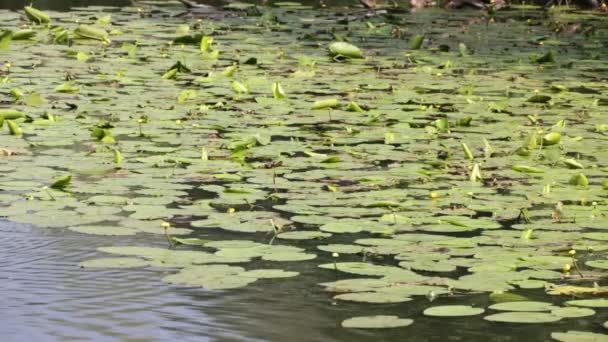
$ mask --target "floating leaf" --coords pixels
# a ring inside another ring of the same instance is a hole
[[[533,173],[531,174],[538,173],[544,173],[544,170],[534,167],[523,165],[513,165],[512,168],[515,171],[525,173]]]
[[[420,49],[423,43],[424,39],[424,35],[423,34],[419,34],[411,37],[409,43],[409,49],[412,50],[416,50]]]
[[[330,99],[319,100],[314,102],[312,106],[313,111],[314,110],[323,109],[334,108],[340,105],[338,99],[334,98],[330,98]]]
[[[23,135],[23,131],[22,130],[16,122],[12,120],[5,120],[8,126],[10,134],[13,135],[19,136]],[[4,116],[2,119],[4,120]]]
[[[85,268],[135,268],[148,266],[149,262],[145,260],[137,258],[131,258],[121,257],[119,258],[101,258],[88,260],[83,262],[79,264],[80,267]]]
[[[542,137],[543,145],[545,146],[549,146],[554,145],[559,143],[561,139],[561,134],[557,132],[552,132],[547,134]]]
[[[332,234],[316,231],[295,231],[291,232],[287,232],[278,234],[277,238],[281,239],[294,240],[320,239],[330,237]]]
[[[343,321],[341,325],[345,328],[377,329],[384,328],[392,328],[410,326],[414,321],[410,319],[399,318],[398,316],[384,315],[378,315],[376,316],[363,316],[350,318]]]
[[[13,32],[9,30],[6,30],[1,32],[0,35],[0,50],[4,50],[9,48],[9,45],[13,38]]]
[[[583,307],[598,308],[608,308],[608,299],[602,299],[604,298],[600,299],[585,299],[566,301],[566,305]]]
[[[331,44],[330,43],[329,48],[330,54],[335,57],[338,56],[349,58],[363,58],[363,54],[359,48],[351,44],[344,42],[335,42]]]
[[[406,296],[398,294],[385,293],[377,292],[359,292],[355,293],[341,294],[333,297],[334,299],[339,300],[355,302],[364,303],[399,303],[411,301],[412,299]]]
[[[282,99],[286,98],[286,95],[280,83],[278,82],[274,82],[272,85],[272,93],[274,98],[277,99]]]
[[[239,273],[238,276],[243,277],[250,277],[258,279],[284,278],[294,277],[299,275],[299,272],[294,272],[286,271],[278,269],[257,269],[255,270],[251,270],[244,272]]]
[[[595,314],[594,310],[588,308],[566,307],[560,307],[552,310],[551,313],[553,315],[565,318],[575,318],[591,316]]]
[[[561,320],[562,318],[549,313],[539,312],[507,312],[490,315],[483,318],[488,321],[497,322],[512,323],[535,324],[539,324],[555,322]]]
[[[576,174],[570,178],[569,183],[570,185],[579,186],[585,188],[589,187],[589,182],[587,178],[584,174],[580,173]]]
[[[423,313],[425,316],[440,317],[461,317],[478,315],[484,313],[485,310],[481,308],[474,308],[470,306],[460,305],[450,305],[446,306],[438,306],[425,309]]]
[[[537,56],[531,56],[530,58],[532,62],[539,64],[551,63],[555,63],[555,59],[552,51],[549,51],[543,55]]]
[[[30,6],[25,6],[24,9],[26,15],[29,20],[36,23],[40,24],[45,23],[49,23],[51,19],[49,15],[37,9]]]
[[[79,92],[80,88],[77,86],[73,86],[69,81],[55,88],[55,91],[62,93],[75,93]]]
[[[74,34],[81,38],[84,38],[98,40],[106,42],[110,42],[109,38],[109,34],[104,29],[89,25],[80,25],[74,30]]]
[[[599,333],[586,332],[582,331],[568,331],[566,332],[555,332],[551,333],[551,338],[557,341],[564,342],[608,342],[608,335]]]
[[[526,100],[527,102],[536,103],[546,103],[550,101],[552,99],[551,96],[538,94],[535,94]]]
[[[71,183],[72,177],[71,175],[65,175],[67,176],[63,176],[53,181],[53,182],[50,186],[51,188],[56,189],[63,189]]]
[[[207,240],[195,238],[182,238],[172,237],[171,239],[175,244],[190,245],[204,245],[209,242],[211,240]]]
[[[514,302],[507,302],[495,304],[489,307],[489,309],[503,311],[525,311],[529,312],[544,311],[550,311],[555,308],[552,303],[532,301],[516,301]]]

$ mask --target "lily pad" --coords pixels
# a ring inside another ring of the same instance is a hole
[[[124,257],[120,258],[101,258],[88,260],[83,262],[79,264],[80,267],[85,268],[131,268],[144,267],[149,265],[149,262],[145,260],[137,258],[129,258]]]
[[[608,299],[601,298],[599,299],[585,299],[566,301],[566,305],[582,307],[599,308],[608,308]]]
[[[549,313],[539,312],[522,312],[507,312],[495,314],[484,317],[484,319],[489,321],[496,322],[510,323],[533,324],[539,324],[555,322],[561,320],[561,317],[553,315]]]
[[[608,335],[604,334],[588,332],[580,331],[575,331],[571,331],[563,332],[554,332],[551,334],[551,338],[557,341],[564,342],[603,342],[608,341]]]
[[[398,316],[386,315],[377,315],[375,316],[363,316],[355,317],[347,319],[342,322],[342,327],[347,328],[374,329],[405,327],[410,325],[414,322],[412,319],[400,318]]]
[[[380,292],[359,292],[355,293],[341,294],[334,297],[334,299],[346,301],[358,302],[365,303],[397,303],[406,302],[412,300],[409,297],[397,294],[384,293]]]
[[[450,305],[446,306],[437,306],[425,309],[423,313],[425,316],[438,317],[461,317],[478,315],[483,313],[486,311],[482,308],[475,308],[470,306],[460,305]]]

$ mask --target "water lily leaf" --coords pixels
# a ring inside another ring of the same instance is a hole
[[[594,310],[588,308],[566,307],[559,307],[552,310],[551,313],[553,315],[565,318],[574,318],[591,316],[595,314]]]
[[[551,338],[557,341],[564,342],[603,342],[608,341],[608,336],[604,334],[580,331],[568,331],[566,332],[555,332],[551,333]]]
[[[125,227],[115,226],[75,226],[68,229],[79,233],[95,235],[114,236],[122,236],[133,235],[139,232],[135,229]]]
[[[293,252],[288,251],[286,252],[274,252],[262,255],[262,260],[271,261],[303,261],[315,259],[316,255],[311,253]]]
[[[24,103],[29,106],[34,107],[39,107],[46,103],[47,102],[41,94],[37,92],[32,92],[24,99]]]
[[[339,300],[356,302],[365,303],[400,303],[409,301],[413,300],[411,298],[398,294],[387,293],[377,292],[358,292],[356,293],[352,293],[342,294],[334,296],[334,299]]]
[[[547,293],[553,295],[566,295],[587,294],[608,294],[608,287],[583,287],[577,286],[565,285],[563,286],[555,286],[547,290]]]
[[[183,269],[176,274],[165,276],[162,280],[168,283],[193,287],[200,287],[213,290],[228,289],[232,289],[246,286],[251,283],[256,281],[258,278],[250,277],[242,277],[237,274],[244,272],[244,269],[240,267],[224,265],[209,265],[207,266],[190,266]]]
[[[55,91],[62,93],[76,93],[80,91],[80,87],[76,86],[73,86],[69,81],[55,88]]]
[[[342,327],[347,328],[374,329],[388,328],[405,327],[411,325],[414,321],[411,319],[399,318],[398,316],[386,315],[379,315],[375,316],[363,316],[355,317],[347,319],[342,322]]]
[[[53,181],[53,182],[50,186],[51,188],[56,189],[63,189],[70,184],[72,179],[72,175],[65,175]]]
[[[363,247],[362,246],[342,244],[330,244],[328,245],[321,245],[317,246],[318,249],[324,251],[333,253],[346,254],[357,254],[362,252],[363,251]]]
[[[288,232],[277,234],[277,238],[281,239],[294,240],[300,240],[319,239],[326,238],[331,236],[333,234],[316,231],[291,231],[293,232]]]
[[[527,301],[517,301],[515,302],[507,302],[494,304],[488,309],[503,311],[522,311],[533,312],[540,311],[538,312],[546,311],[550,311],[556,307],[551,304],[547,302]]]
[[[566,301],[566,305],[582,307],[599,308],[604,308],[608,307],[608,299],[602,299],[585,299]]]
[[[569,181],[569,184],[576,186],[580,186],[581,187],[586,188],[589,186],[589,182],[587,178],[584,174],[580,173],[579,173],[572,176]]]
[[[204,245],[209,242],[211,240],[207,240],[195,238],[182,238],[172,237],[172,241],[176,244],[189,245]]]
[[[532,56],[530,56],[530,60],[535,63],[540,64],[551,63],[555,63],[555,59],[552,51],[549,51],[542,55]]]
[[[19,136],[23,135],[23,132],[19,125],[14,121],[12,120],[5,120],[9,129],[9,133],[12,135]]]
[[[286,94],[281,85],[279,82],[274,82],[272,85],[272,93],[274,98],[277,99],[284,99],[286,98]]]
[[[334,108],[340,105],[338,99],[334,98],[329,98],[331,99],[318,100],[313,103],[312,108],[314,110],[323,109]]]
[[[25,6],[24,9],[26,15],[29,20],[35,23],[41,24],[45,23],[49,23],[51,19],[49,15],[44,12],[30,6]]]
[[[9,45],[13,38],[13,32],[9,30],[5,30],[0,33],[0,50],[4,50],[9,48]]]
[[[558,321],[562,319],[562,317],[556,316],[549,313],[539,312],[507,312],[490,315],[483,318],[488,321],[497,322],[511,323],[534,324],[538,324],[549,323]]]
[[[329,45],[329,51],[331,56],[342,56],[348,58],[363,58],[363,54],[359,48],[351,44],[344,42],[334,42]]]
[[[420,34],[412,36],[409,42],[409,49],[412,50],[416,50],[420,49],[423,43],[424,39],[424,35],[423,34]]]
[[[24,114],[21,112],[13,110],[7,109],[0,109],[0,117],[7,120],[13,120],[18,119],[24,117]]]
[[[75,35],[81,38],[84,38],[98,40],[106,42],[110,42],[108,32],[101,28],[89,25],[79,25],[74,31]]]
[[[531,174],[538,173],[544,173],[544,170],[534,167],[523,165],[513,165],[512,168],[515,171],[525,173],[533,173]]]
[[[445,306],[437,306],[425,309],[423,313],[425,316],[438,317],[461,317],[478,315],[483,313],[486,311],[482,308],[475,308],[470,306],[460,305],[449,305]]]
[[[561,134],[558,132],[552,132],[547,134],[542,137],[542,141],[544,146],[549,146],[554,145],[559,143],[561,139]]]
[[[552,99],[551,96],[538,94],[536,94],[527,99],[527,102],[536,103],[546,103],[550,101]]]
[[[120,257],[118,258],[101,258],[88,260],[83,262],[79,264],[80,267],[85,268],[135,268],[148,266],[149,262],[143,259],[135,258]]]
[[[294,272],[286,271],[278,269],[257,269],[255,270],[251,270],[244,272],[239,273],[238,276],[243,277],[250,277],[258,279],[283,278],[286,278],[298,276],[300,272]]]

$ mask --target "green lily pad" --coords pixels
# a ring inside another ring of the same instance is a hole
[[[78,226],[74,227],[70,227],[69,230],[85,234],[97,235],[118,236],[135,235],[138,231],[138,230],[130,228],[118,226]]]
[[[326,238],[332,236],[332,234],[315,231],[291,231],[293,232],[288,232],[277,234],[277,238],[281,239],[292,240],[300,240],[319,239]]]
[[[144,267],[149,265],[149,262],[143,259],[135,258],[120,257],[118,258],[101,258],[88,260],[83,262],[79,264],[80,267],[85,268],[131,268]]]
[[[278,269],[257,269],[255,270],[251,270],[237,274],[241,277],[248,277],[260,279],[273,278],[286,278],[298,276],[300,272],[294,272],[286,271]]]
[[[495,314],[484,317],[484,319],[489,321],[496,322],[512,323],[533,324],[538,324],[549,323],[559,321],[561,317],[553,315],[549,313],[539,312],[525,312],[507,312]]]
[[[333,297],[334,299],[346,301],[358,302],[365,303],[399,303],[404,302],[411,301],[411,298],[402,295],[378,292],[359,292],[353,293],[341,294]]]
[[[341,325],[345,328],[375,329],[390,328],[405,327],[411,325],[414,321],[411,319],[399,318],[398,316],[386,315],[377,315],[375,316],[363,316],[350,318],[343,321]]]
[[[585,265],[590,267],[602,269],[608,269],[608,260],[590,260],[585,262]]]
[[[555,332],[551,333],[551,338],[557,341],[564,342],[603,342],[608,341],[608,335],[604,334],[588,332],[580,331],[569,331],[565,332]]]
[[[445,306],[438,306],[432,307],[425,309],[423,313],[425,316],[440,317],[459,317],[472,316],[481,314],[485,312],[485,310],[481,308],[474,308],[470,306],[460,305],[449,305]]]
[[[516,301],[514,302],[507,302],[494,304],[489,307],[489,309],[503,311],[514,311],[535,312],[550,311],[556,307],[549,303],[545,302],[529,301]]]
[[[608,308],[608,299],[601,298],[599,299],[587,299],[575,300],[567,301],[565,305],[582,307],[599,308]]]
[[[574,318],[591,316],[595,314],[594,310],[588,308],[568,307],[559,307],[551,310],[551,314],[561,317],[566,318]]]

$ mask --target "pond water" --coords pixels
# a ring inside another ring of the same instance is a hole
[[[605,293],[606,179],[608,152],[605,148],[608,71],[606,64],[608,22],[601,13],[543,12],[526,6],[496,14],[492,20],[478,12],[424,11],[366,18],[360,10],[320,11],[290,3],[256,9],[237,3],[210,16],[185,16],[179,3],[142,0],[135,9],[128,1],[35,1],[36,7],[50,11],[51,27],[33,25],[34,38],[13,40],[0,54],[3,59],[0,117],[6,122],[0,131],[0,291],[0,331],[5,341],[40,340],[394,341],[546,341],[556,332],[580,331],[597,340],[605,338],[608,305],[604,301],[566,302]],[[396,329],[354,329],[340,326],[345,319],[376,315],[393,315],[414,321]],[[18,1],[0,1],[0,9],[1,29],[16,31],[27,26]],[[431,317],[422,311],[443,305],[464,305],[485,310],[468,317],[459,310],[450,317]],[[500,316],[496,302],[521,302],[507,312],[525,311],[529,316]],[[339,56],[328,58],[327,45],[341,39],[360,47],[333,45]],[[549,294],[565,285],[576,286],[566,295]],[[105,28],[101,33],[78,26],[83,23]],[[581,336],[554,336],[564,340]]]

